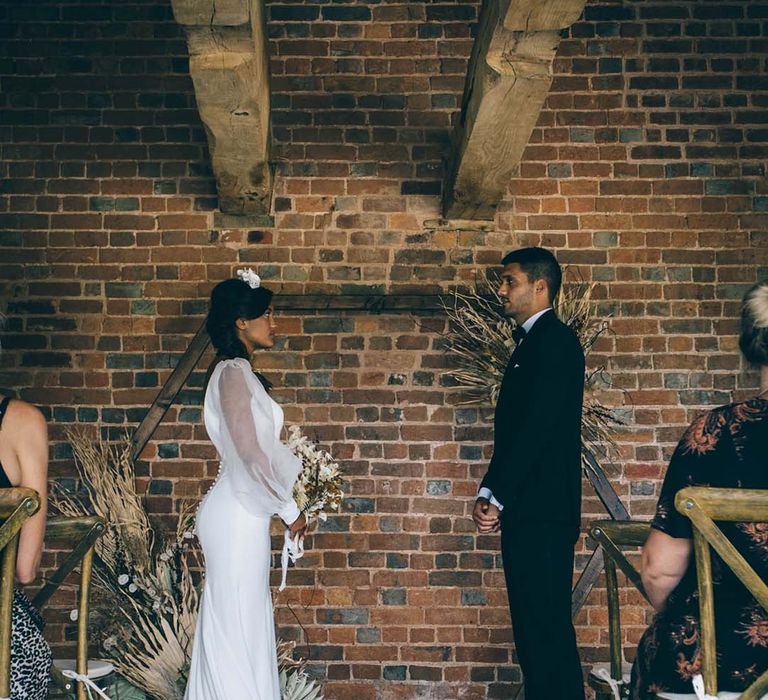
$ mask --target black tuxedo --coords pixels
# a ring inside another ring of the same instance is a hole
[[[512,355],[503,378],[494,417],[494,452],[481,486],[491,489],[496,499],[505,507],[504,513],[507,520],[571,525],[577,532],[580,524],[581,482],[581,440],[580,433],[584,376],[584,355],[576,334],[556,317],[553,311],[546,311],[536,322]]]
[[[539,317],[512,355],[503,379],[494,420],[494,453],[482,483],[504,507],[501,516],[502,552],[517,654],[526,683],[526,700],[583,700],[583,684],[570,607],[574,544],[579,534],[581,493],[581,418],[584,378],[584,355],[577,336],[549,310]]]

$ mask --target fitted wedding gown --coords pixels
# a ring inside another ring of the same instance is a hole
[[[271,550],[269,529],[271,516],[277,513],[286,524],[294,522],[300,513],[292,497],[292,488],[300,468],[300,461],[279,439],[283,421],[283,410],[271,399],[245,359],[239,358],[220,362],[211,375],[204,401],[205,426],[221,458],[220,473],[214,485],[202,501],[197,517],[197,531],[205,558],[205,579],[185,700],[280,700],[273,613],[269,584]]]

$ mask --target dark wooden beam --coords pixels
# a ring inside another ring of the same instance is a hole
[[[583,457],[587,464],[586,474],[593,488],[612,519],[617,520],[630,520],[630,514],[608,480],[600,464],[588,448],[583,448]],[[572,616],[576,615],[586,600],[592,588],[602,572],[603,564],[602,550],[598,547],[591,556],[572,592]]]
[[[299,311],[316,312],[332,311],[386,313],[432,313],[444,311],[439,294],[405,294],[393,293],[391,294],[321,294],[293,295],[279,294],[274,297],[275,309],[286,311]]]
[[[443,211],[445,218],[492,220],[512,176],[517,172],[523,151],[528,142],[551,84],[553,60],[560,41],[559,32],[579,18],[586,0],[484,0],[477,35],[469,64],[460,117],[454,132],[453,146],[444,193]]]

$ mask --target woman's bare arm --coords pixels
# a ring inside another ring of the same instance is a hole
[[[36,577],[42,554],[47,512],[48,448],[48,435],[47,426],[43,414],[35,407],[22,401],[13,401],[9,409],[4,427],[12,438],[20,472],[19,486],[33,489],[39,493],[41,505],[40,510],[23,525],[20,536],[16,572],[18,580],[23,584],[32,583]]]
[[[643,585],[654,608],[659,612],[663,610],[669,596],[679,583],[687,570],[690,559],[692,547],[692,540],[683,538],[675,538],[659,530],[652,529],[642,551],[642,567],[641,576]]]

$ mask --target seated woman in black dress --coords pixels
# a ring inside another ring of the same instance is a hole
[[[16,578],[22,584],[32,583],[36,577],[42,553],[47,509],[48,440],[46,422],[41,412],[27,402],[0,397],[0,488],[19,487],[33,488],[40,495],[41,507],[38,513],[25,522],[21,530],[17,557]],[[51,656],[50,648],[42,637],[42,619],[21,591],[16,591],[13,607],[11,663],[11,700],[43,700],[47,695]]]
[[[761,369],[761,391],[753,398],[711,410],[693,422],[679,443],[666,473],[650,535],[643,550],[641,580],[658,615],[641,639],[632,672],[630,697],[634,700],[652,700],[657,692],[692,693],[692,678],[701,672],[700,663],[697,584],[692,549],[692,532],[690,521],[674,509],[674,497],[681,488],[694,485],[762,489],[768,488],[768,280],[754,286],[743,298],[740,347],[746,359]],[[768,668],[768,615],[713,551],[712,565],[715,600],[719,690],[742,691]],[[768,576],[768,524],[720,523],[724,533],[764,580]]]

